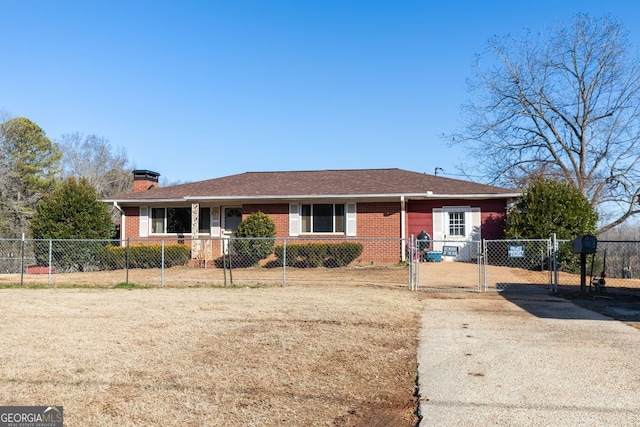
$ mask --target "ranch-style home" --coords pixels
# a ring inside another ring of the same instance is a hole
[[[502,238],[507,205],[520,194],[513,190],[456,179],[398,169],[364,169],[270,172],[250,172],[195,182],[164,187],[158,185],[159,173],[146,170],[133,170],[134,192],[105,200],[121,211],[121,239],[133,241],[183,240],[192,246],[192,258],[214,259],[220,257],[224,249],[223,238],[232,236],[242,219],[253,212],[260,211],[269,215],[276,225],[276,237],[280,239],[365,240],[389,240],[388,244],[366,245],[359,263],[396,262],[405,259],[407,238],[426,232],[433,241],[432,251],[442,250],[442,244],[464,248],[469,241]]]

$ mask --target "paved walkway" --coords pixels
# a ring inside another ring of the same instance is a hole
[[[418,352],[421,426],[640,426],[640,330],[547,294],[504,293],[463,296],[450,295],[447,299],[429,298],[426,302]]]

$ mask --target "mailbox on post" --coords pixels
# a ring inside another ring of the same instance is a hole
[[[591,254],[596,253],[597,249],[597,238],[592,235],[586,235],[575,238],[572,242],[573,253],[582,254]]]
[[[597,250],[597,238],[592,235],[585,235],[573,239],[572,244],[572,249],[573,253],[580,254],[580,263],[581,271],[580,280],[581,292],[584,293],[586,292],[586,254],[595,254]]]

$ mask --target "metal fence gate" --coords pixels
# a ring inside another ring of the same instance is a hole
[[[477,292],[496,291],[547,292],[556,290],[554,287],[557,282],[557,268],[555,257],[557,243],[550,239],[459,241],[450,240],[436,241],[421,240],[412,238],[410,242],[411,288],[415,290],[456,291]]]
[[[411,239],[409,245],[410,255],[411,289],[416,290],[475,292],[482,291],[483,276],[484,266],[483,268],[482,241],[429,240]]]
[[[524,291],[528,292],[543,291],[548,292],[553,290],[554,273],[556,269],[554,245],[551,239],[515,239],[511,240],[483,240],[483,280],[482,287],[484,291]]]

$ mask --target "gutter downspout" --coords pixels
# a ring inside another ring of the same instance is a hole
[[[119,203],[115,201],[114,200],[113,205],[120,213],[121,217],[121,222],[120,227],[121,225],[120,234],[121,246],[125,246],[126,236],[126,216],[123,210],[118,204]]]
[[[406,212],[406,206],[405,197],[404,195],[400,197],[401,209],[401,225],[400,223],[401,229],[401,261],[404,262],[406,261],[406,249],[405,251],[406,243],[406,222],[405,218]]]

